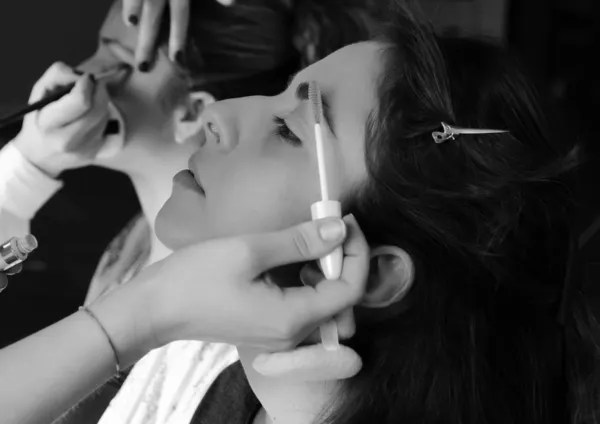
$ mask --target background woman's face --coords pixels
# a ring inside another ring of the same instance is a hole
[[[355,188],[366,178],[364,147],[365,124],[376,103],[375,86],[380,67],[380,45],[373,43],[362,43],[344,48],[298,73],[286,91],[276,97],[252,97],[222,101],[208,108],[204,114],[206,142],[189,160],[190,172],[182,172],[175,178],[172,195],[159,214],[156,226],[157,235],[171,248],[178,248],[194,242],[216,237],[279,229],[310,219],[310,205],[320,198],[313,120],[308,100],[307,81],[316,80],[329,106],[328,116],[330,124],[323,125],[326,156],[332,193],[338,199],[347,199]]]
[[[111,99],[123,116],[126,129],[125,149],[118,155],[112,158],[99,161],[102,165],[127,172],[137,165],[142,166],[146,157],[163,157],[167,162],[170,156],[189,156],[198,146],[179,145],[174,142],[173,119],[174,106],[186,93],[186,84],[162,49],[156,55],[155,65],[149,73],[143,73],[137,70],[134,55],[138,30],[134,27],[127,27],[123,22],[121,13],[122,1],[116,1],[111,8],[99,33],[99,42],[97,52],[78,67],[83,71],[96,73],[122,63],[130,65],[133,69],[129,77],[120,81],[108,82],[108,88]]]

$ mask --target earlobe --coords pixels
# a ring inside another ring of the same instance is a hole
[[[174,113],[174,134],[176,143],[183,144],[191,137],[195,135],[201,130],[203,123],[202,115],[205,108],[216,101],[214,97],[209,93],[205,91],[190,92],[182,105],[177,108]]]
[[[404,250],[395,246],[379,246],[371,251],[371,262],[369,278],[367,289],[360,306],[368,308],[385,308],[401,301],[409,291],[414,280],[414,264],[409,254]]]

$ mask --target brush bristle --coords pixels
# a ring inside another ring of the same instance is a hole
[[[315,124],[321,124],[321,118],[323,113],[322,104],[321,93],[316,81],[310,81],[309,84],[309,88],[308,93],[312,111],[314,116]]]

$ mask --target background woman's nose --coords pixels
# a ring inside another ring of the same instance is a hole
[[[221,110],[218,103],[209,107],[203,112],[204,118],[204,130],[206,134],[206,142],[208,146],[211,146],[223,153],[228,153],[235,149],[238,143],[238,136],[234,117]]]

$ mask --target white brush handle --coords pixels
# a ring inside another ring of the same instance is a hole
[[[330,351],[334,351],[340,348],[339,340],[337,324],[335,320],[331,320],[326,322],[319,327],[321,339],[322,344],[325,350]]]
[[[343,249],[339,246],[330,254],[319,260],[323,273],[328,280],[338,280],[341,276],[343,261]],[[331,217],[336,217],[341,218],[341,205],[339,201],[328,200],[314,203],[311,207],[312,220],[316,220]],[[337,350],[339,347],[339,339],[336,322],[332,320],[325,323],[320,326],[320,331],[322,343],[326,350]]]

